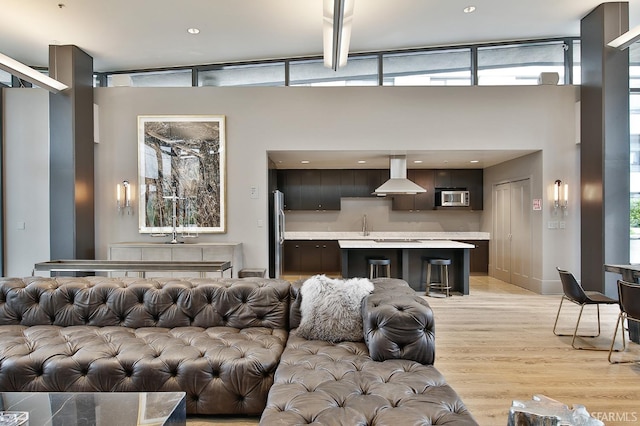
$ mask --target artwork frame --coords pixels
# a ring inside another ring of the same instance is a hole
[[[138,167],[139,233],[168,234],[176,232],[191,236],[201,233],[226,233],[226,117],[222,115],[140,115],[138,119]]]

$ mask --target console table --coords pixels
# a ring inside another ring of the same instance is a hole
[[[55,260],[45,262],[35,263],[32,275],[37,271],[61,272],[65,271],[82,272],[111,272],[115,271],[136,272],[142,277],[146,277],[146,272],[159,271],[198,272],[201,278],[206,277],[206,272],[219,272],[221,277],[224,276],[224,271],[232,269],[232,264],[228,261],[126,261],[104,260]]]
[[[240,271],[243,267],[243,256],[242,243],[229,242],[211,243],[190,243],[176,244],[133,242],[120,242],[109,244],[108,259],[120,261],[152,261],[175,262],[209,262],[216,261],[230,262],[229,272],[225,275],[233,277],[233,270]],[[196,272],[184,271],[173,273],[167,270],[156,270],[147,276],[199,276]]]

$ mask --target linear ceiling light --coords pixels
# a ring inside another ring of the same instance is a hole
[[[55,94],[68,88],[68,86],[32,68],[5,55],[0,53],[0,69],[38,86],[46,89]]]
[[[323,0],[323,35],[324,65],[336,71],[338,67],[346,65],[350,41],[352,21],[354,5],[354,0]]]
[[[608,46],[619,49],[619,50],[623,50],[627,48],[634,43],[640,40],[640,24],[632,29],[624,33],[610,42],[609,41]]]

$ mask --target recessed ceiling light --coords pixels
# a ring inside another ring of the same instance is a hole
[[[413,162],[416,164],[420,164],[424,162],[421,160],[414,160]]]
[[[201,33],[199,32],[201,31],[197,28],[188,28],[187,31],[189,34],[193,34],[193,35]]]
[[[480,161],[478,160],[471,160],[470,163],[477,163]]]
[[[364,160],[358,160],[357,163],[360,164],[364,164],[367,162]]]
[[[301,163],[304,164],[308,164],[311,162],[308,160],[302,160]]]
[[[474,6],[468,6],[463,9],[464,14],[465,13],[471,13],[475,11],[476,9],[476,7]]]

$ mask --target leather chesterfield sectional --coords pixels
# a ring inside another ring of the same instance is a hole
[[[375,289],[362,303],[364,336],[363,341],[335,343],[303,339],[294,332],[300,321],[300,288],[303,283],[261,278],[225,279],[156,279],[85,277],[50,278],[0,278],[0,391],[132,392],[137,391],[185,391],[187,396],[187,414],[261,414],[261,425],[330,424],[340,425],[477,424],[454,391],[434,367],[434,325],[432,312],[425,300],[416,296],[404,281],[392,279],[373,279]]]

